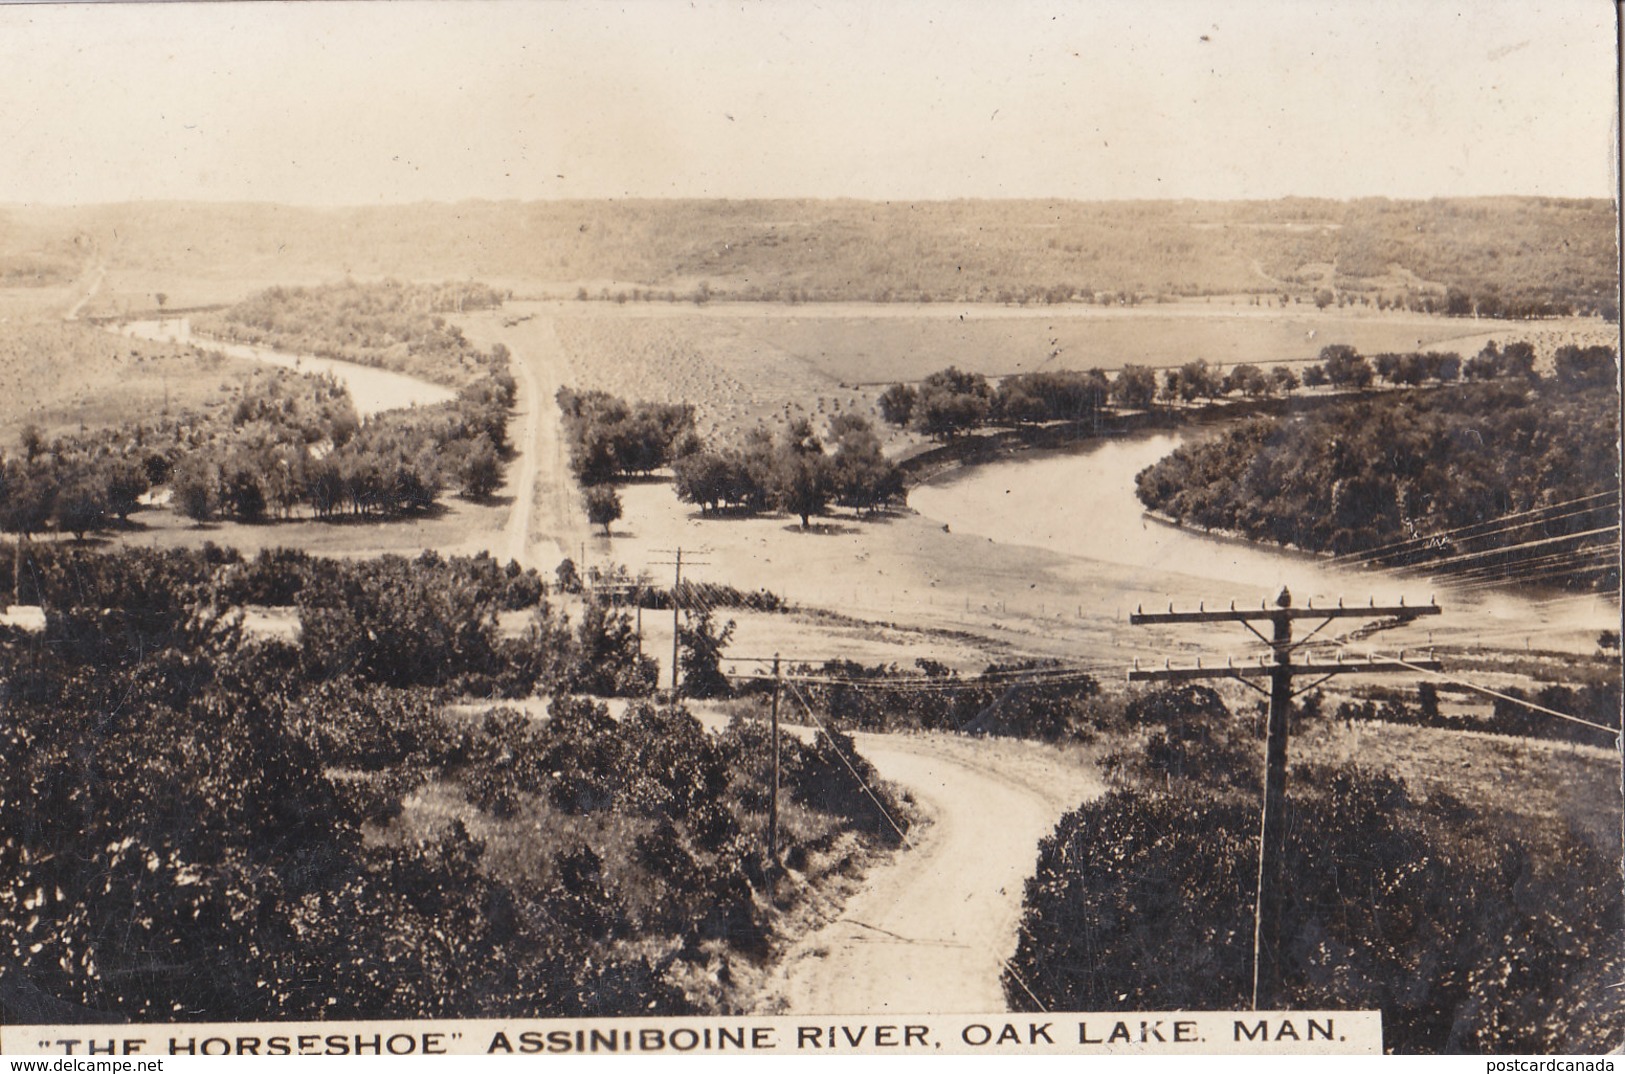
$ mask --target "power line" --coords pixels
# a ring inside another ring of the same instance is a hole
[[[997,687],[1030,685],[1035,686],[1064,685],[1098,681],[1094,672],[1076,671],[1063,676],[1024,679],[989,680],[979,679],[927,680],[923,679],[901,680],[868,680],[833,678],[812,676],[784,676],[784,680],[809,685],[836,686],[859,690],[922,694],[939,693],[950,694]],[[774,676],[763,674],[735,674],[729,678],[747,681],[772,681]],[[1112,670],[1117,664],[1094,669],[1098,671]]]
[[[1557,503],[1501,516],[1494,519],[1459,526],[1366,549],[1359,550],[1332,557],[1331,563],[1339,563],[1374,558],[1416,544],[1425,544],[1430,541],[1465,534],[1471,530],[1488,526],[1501,527],[1510,520],[1538,515],[1599,499],[1620,497],[1619,490],[1611,490]],[[1511,527],[1515,529],[1540,523],[1532,521]],[[1591,510],[1604,510],[1607,505],[1599,504]],[[1487,534],[1467,535],[1482,536]]]
[[[1399,657],[1382,657],[1386,659],[1412,669],[1473,690],[1480,693],[1526,707],[1534,711],[1606,732],[1617,737],[1621,732],[1620,728],[1601,724],[1568,714],[1446,674],[1436,669],[1409,663]]]
[[[1452,555],[1416,564],[1410,569],[1422,572],[1427,572],[1453,564],[1513,553],[1523,549],[1551,546],[1562,542],[1575,541],[1585,538],[1620,532],[1620,525],[1616,523],[1611,525],[1577,533],[1516,543],[1494,548]]]
[[[1335,618],[1397,617],[1402,620],[1442,613],[1437,604],[1376,607],[1374,599],[1367,608],[1293,608],[1290,591],[1283,587],[1272,608],[1208,611],[1200,605],[1197,611],[1157,613],[1135,612],[1130,618],[1131,625],[1238,622],[1269,646],[1274,661],[1253,666],[1194,667],[1142,670],[1137,666],[1129,674],[1130,681],[1190,681],[1232,678],[1268,694],[1265,773],[1256,878],[1252,970],[1252,1005],[1254,1010],[1271,1008],[1280,990],[1281,964],[1279,934],[1282,906],[1287,761],[1291,699],[1339,674],[1389,672],[1417,665],[1371,659],[1364,664],[1294,662],[1292,655]],[[1325,620],[1298,641],[1293,641],[1293,622],[1311,617]],[[1294,675],[1319,675],[1314,684],[1294,692]],[[1267,638],[1252,623],[1269,622],[1273,633]],[[1268,676],[1268,692],[1248,680]]]
[[[1470,568],[1453,579],[1461,590],[1481,588],[1486,584],[1503,584],[1533,577],[1551,577],[1568,573],[1579,579],[1587,575],[1606,571],[1618,563],[1620,555],[1616,547],[1609,546],[1550,553],[1514,563],[1486,565]]]
[[[903,842],[907,848],[914,849],[907,835],[895,820],[868,784],[847,759],[832,734],[814,712],[794,680],[786,680],[807,714],[819,728],[831,745],[832,750],[842,762]]]

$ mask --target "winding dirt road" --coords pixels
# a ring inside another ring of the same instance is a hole
[[[1000,976],[1016,945],[1024,882],[1034,868],[1039,840],[1052,831],[1061,814],[1103,790],[1089,770],[1039,761],[1041,747],[980,741],[948,742],[934,737],[858,734],[857,747],[884,778],[910,791],[932,820],[915,846],[870,873],[838,918],[799,943],[786,955],[775,990],[792,1014],[899,1014],[995,1012],[1007,1009]],[[1025,751],[1029,757],[1010,759],[1015,751]]]

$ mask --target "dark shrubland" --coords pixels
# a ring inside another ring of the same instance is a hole
[[[618,720],[598,701],[568,694],[572,683],[618,692],[645,691],[654,671],[626,640],[624,613],[599,609],[574,629],[549,607],[540,578],[485,558],[337,562],[284,551],[246,561],[230,550],[97,554],[65,546],[26,550],[28,593],[47,608],[43,634],[0,629],[0,1002],[8,1021],[381,1018],[678,1013],[727,1009],[729,964],[765,956],[780,909],[798,897],[763,858],[765,762],[760,728],[748,724],[711,736],[685,711],[637,701]],[[828,744],[786,743],[784,847],[807,881],[897,837]],[[253,638],[240,628],[235,601],[297,599],[305,625],[300,645]],[[460,692],[525,694],[540,683],[556,692],[547,721],[496,710],[469,717],[446,707]],[[534,608],[533,627],[519,640],[495,632],[497,609]],[[841,742],[896,817],[908,815]]]
[[[1386,1049],[1401,1052],[1589,1052],[1617,1046],[1623,1001],[1606,987],[1625,967],[1616,932],[1622,908],[1617,863],[1570,830],[1537,833],[1509,812],[1471,811],[1447,792],[1419,795],[1393,776],[1357,767],[1304,762],[1291,770],[1284,875],[1288,879],[1282,925],[1284,1007],[1302,1009],[1378,1008],[1383,1012]],[[1037,873],[1029,883],[1015,971],[1048,1009],[1242,1009],[1248,1002],[1262,748],[1251,722],[1232,719],[1209,690],[1147,694],[1127,711],[1140,739],[1108,761],[1118,787],[1067,815],[1041,847]],[[1033,1002],[1011,977],[1006,991],[1017,1009]]]

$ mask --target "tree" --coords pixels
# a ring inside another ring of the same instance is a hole
[[[910,423],[918,395],[915,389],[902,383],[896,383],[889,388],[879,397],[878,404],[882,418],[888,423],[900,428],[905,427]]]
[[[709,608],[697,613],[686,613],[684,625],[679,629],[679,659],[682,670],[681,691],[685,696],[700,698],[726,697],[732,695],[732,687],[721,669],[722,653],[730,641],[736,625],[731,619],[718,631]]]
[[[82,541],[89,531],[100,528],[104,523],[108,512],[101,485],[90,477],[81,477],[68,483],[57,495],[53,511],[53,517],[58,529],[73,533],[77,541]]]
[[[0,468],[0,529],[25,538],[42,530],[51,517],[58,490],[57,484],[50,472],[41,466],[31,466],[16,460],[8,460]]]
[[[880,441],[867,422],[859,418],[859,424],[847,423],[838,441],[832,464],[832,476],[837,502],[864,511],[873,511],[903,492],[902,477],[896,466],[885,457]]]
[[[722,454],[706,450],[686,452],[673,463],[674,488],[680,500],[700,505],[703,514],[709,514],[728,498],[732,469]]]
[[[555,570],[556,582],[561,592],[569,594],[580,594],[582,590],[582,580],[573,559],[567,557],[559,562]]]
[[[139,506],[140,497],[149,490],[150,484],[145,467],[131,460],[122,459],[111,462],[104,474],[104,493],[109,511],[115,515],[124,523]]]
[[[577,632],[577,662],[568,675],[567,687],[572,690],[599,696],[645,696],[654,690],[658,668],[654,659],[641,655],[641,641],[630,617],[623,612],[613,612],[604,601],[592,596],[584,602]]]
[[[257,471],[257,461],[245,455],[237,459],[222,476],[222,500],[233,516],[241,521],[255,523],[262,521],[266,515],[267,502]]]
[[[1373,380],[1374,372],[1365,358],[1357,353],[1353,347],[1345,344],[1332,344],[1323,348],[1319,356],[1321,364],[1330,383],[1338,387],[1367,388]]]
[[[1169,368],[1163,371],[1162,385],[1159,396],[1170,405],[1179,400],[1184,393],[1183,386],[1183,375],[1181,370],[1176,368]]]
[[[45,444],[43,432],[37,424],[30,423],[23,428],[20,438],[20,444],[24,451],[26,461],[32,463],[45,449]]]
[[[622,501],[613,487],[606,484],[588,486],[583,495],[587,516],[591,524],[603,526],[604,536],[609,536],[611,523],[621,518],[623,510]]]
[[[1612,347],[1602,346],[1579,347],[1571,344],[1559,347],[1555,354],[1554,372],[1558,383],[1567,388],[1579,388],[1614,385],[1618,382],[1619,368],[1615,352]]]
[[[776,453],[773,477],[774,496],[780,508],[800,517],[802,530],[809,527],[811,515],[822,513],[835,493],[834,470],[831,459],[824,453],[823,445],[805,419],[798,419],[786,428],[783,441]]]
[[[1243,363],[1234,367],[1224,379],[1225,391],[1239,391],[1251,398],[1267,394],[1274,388],[1274,381],[1255,365]]]
[[[1303,377],[1303,385],[1310,388],[1325,386],[1328,382],[1328,377],[1324,365],[1314,364],[1305,369]]]
[[[1155,372],[1147,367],[1132,364],[1123,366],[1111,386],[1111,398],[1120,406],[1131,409],[1145,409],[1151,406],[1156,396],[1156,381]]]
[[[471,444],[459,468],[459,477],[465,497],[475,500],[486,500],[501,483],[501,469],[495,447],[488,438],[483,435]]]
[[[914,409],[914,423],[924,434],[947,440],[984,422],[991,411],[992,391],[982,374],[961,372],[956,367],[949,367],[925,378],[921,383]]]
[[[1193,402],[1198,398],[1214,398],[1219,394],[1222,380],[1205,360],[1200,359],[1180,366],[1178,381],[1178,388],[1181,398],[1188,403]]]
[[[199,457],[192,457],[184,460],[176,466],[171,476],[171,489],[174,502],[184,515],[200,525],[211,520],[219,507],[218,474],[213,464]]]

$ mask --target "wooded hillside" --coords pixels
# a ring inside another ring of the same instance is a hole
[[[1186,295],[1225,293],[1361,295],[1388,300],[1430,294],[1443,301],[1450,287],[1498,312],[1530,301],[1585,312],[1612,304],[1616,276],[1615,213],[1607,201],[1508,197],[1419,201],[1286,199],[1268,202],[1147,202],[969,201],[902,203],[843,201],[632,201],[473,203],[323,210],[264,205],[139,204],[72,209],[16,209],[0,214],[0,277],[69,248],[104,253],[116,273],[298,281],[335,280],[345,275],[528,281],[594,297],[804,299],[1054,301],[1072,297]],[[110,287],[98,301],[117,302]]]

